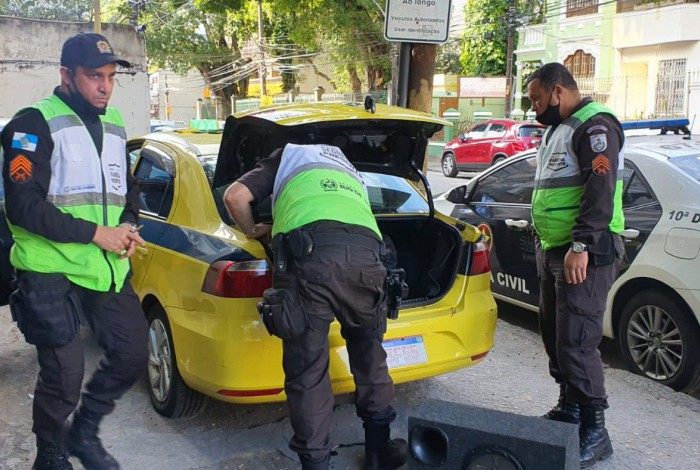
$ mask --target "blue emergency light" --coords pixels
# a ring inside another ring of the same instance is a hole
[[[637,120],[621,122],[623,130],[649,129],[654,130],[660,130],[662,135],[664,135],[668,132],[672,132],[675,134],[683,133],[689,135],[691,133],[688,127],[690,123],[689,119],[685,118],[660,118],[658,119]]]

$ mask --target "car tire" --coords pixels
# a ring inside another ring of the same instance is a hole
[[[618,339],[621,352],[629,370],[679,391],[685,391],[696,386],[700,373],[700,328],[696,320],[687,307],[660,290],[651,290],[634,294],[623,308],[618,329]]]
[[[441,165],[443,174],[448,177],[456,177],[459,171],[458,170],[454,154],[450,153],[443,154]]]
[[[206,396],[188,387],[184,382],[178,371],[172,335],[167,316],[162,308],[156,305],[147,312],[147,317],[149,326],[148,343],[148,361],[147,386],[152,405],[157,412],[163,416],[170,418],[176,418],[194,415],[202,410],[208,401]]]
[[[493,159],[492,166],[494,166],[506,159],[507,157],[502,155],[498,155],[500,156],[497,156]]]

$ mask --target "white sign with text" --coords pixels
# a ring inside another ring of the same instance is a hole
[[[449,22],[451,10],[451,0],[387,0],[386,7],[385,30],[385,36],[388,41],[420,43],[444,43],[448,40],[449,30]]]

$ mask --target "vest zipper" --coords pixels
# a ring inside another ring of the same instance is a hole
[[[104,169],[102,164],[101,155],[99,151],[98,156],[100,160],[100,165],[102,185],[102,196],[103,218],[103,222],[104,226],[108,227],[108,213],[106,191],[106,182],[104,174]],[[103,256],[108,266],[110,271],[111,279],[110,290],[113,286],[116,290],[115,276],[114,271],[111,264],[108,259],[106,250],[102,249]],[[100,123],[102,128],[103,144],[103,150],[104,148],[104,124],[100,118]]]

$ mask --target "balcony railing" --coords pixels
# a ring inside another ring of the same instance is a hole
[[[544,42],[545,37],[544,32],[545,25],[529,26],[525,28],[526,29],[521,30],[521,37],[522,41],[518,46],[519,49],[528,49],[537,47],[544,46]]]

